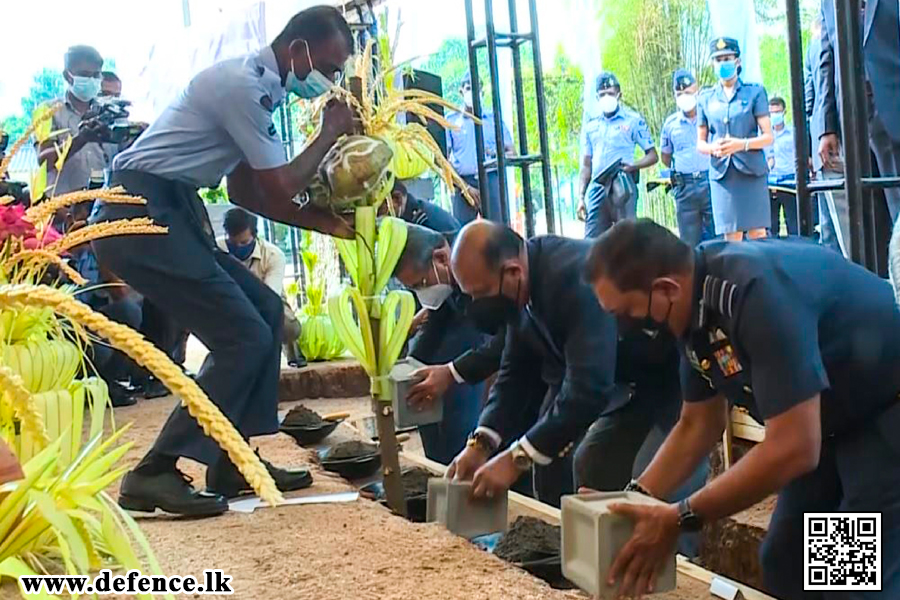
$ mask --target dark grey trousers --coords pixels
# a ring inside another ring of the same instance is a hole
[[[715,238],[715,232],[708,177],[704,174],[703,179],[696,179],[692,176],[678,176],[674,190],[676,209],[676,218],[681,239],[693,247],[700,243]]]
[[[204,226],[205,211],[196,196],[196,191],[188,186],[138,172],[118,172],[113,174],[115,183],[148,200],[147,208],[108,204],[99,211],[98,221],[149,214],[157,223],[168,226],[168,234],[112,237],[94,243],[94,249],[100,261],[138,292],[200,339],[210,352],[197,377],[198,384],[231,421],[245,438],[277,432],[277,389],[279,378],[283,320],[282,300],[233,257],[216,249]],[[163,455],[187,457],[209,465],[223,456],[216,443],[205,435],[185,409],[178,405],[165,424],[151,450]]]

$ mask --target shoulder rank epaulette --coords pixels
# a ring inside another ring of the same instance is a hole
[[[721,279],[708,275],[704,278],[701,303],[700,324],[702,326],[706,325],[707,310],[712,310],[730,319],[733,315],[735,296],[737,289],[736,285],[726,280]]]

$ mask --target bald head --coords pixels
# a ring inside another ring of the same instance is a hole
[[[475,299],[519,290],[513,297],[518,301],[527,272],[527,257],[523,239],[511,229],[501,224],[485,220],[477,220],[466,225],[457,236],[452,252],[451,265],[456,280],[463,292]]]

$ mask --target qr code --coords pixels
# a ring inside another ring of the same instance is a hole
[[[805,560],[804,590],[809,591],[881,591],[881,513],[806,513],[804,522]]]

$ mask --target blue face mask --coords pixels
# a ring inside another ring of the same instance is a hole
[[[718,62],[715,64],[717,77],[721,80],[727,80],[731,79],[736,75],[737,69],[737,64],[735,60],[727,60],[729,61]]]
[[[771,121],[773,126],[780,126],[784,124],[784,113],[771,113]]]
[[[256,246],[256,239],[247,244],[241,246],[230,241],[226,241],[226,243],[229,253],[235,258],[240,261],[245,261],[252,256]]]
[[[324,94],[334,85],[331,79],[313,67],[309,50],[308,43],[303,40],[306,45],[307,55],[311,72],[301,81],[295,74],[293,58],[291,60],[291,68],[287,75],[286,82],[286,90],[295,94],[302,99],[314,99]]]
[[[75,97],[83,102],[89,102],[95,99],[99,94],[101,86],[101,82],[100,78],[89,77],[72,75],[73,80],[72,84],[68,84],[69,90]]]

